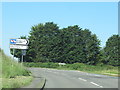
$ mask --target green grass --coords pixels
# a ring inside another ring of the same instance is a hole
[[[66,70],[75,70],[91,73],[102,74],[114,76],[118,76],[119,75],[118,72],[118,67],[116,67],[108,65],[95,65],[97,66],[93,65],[88,65],[81,63],[67,64],[64,66],[59,66],[58,63],[24,63],[25,66],[30,67],[35,67],[48,68],[52,68]]]
[[[30,75],[31,74],[30,71],[26,70],[26,68],[22,65],[11,59],[11,57],[5,55],[3,51],[1,49],[0,52],[0,56],[1,54],[0,58],[0,62],[1,60],[0,65],[2,65],[2,71],[1,69],[2,72],[0,77],[0,81],[2,78],[2,88],[18,88],[23,86],[26,85],[31,82],[32,78]]]
[[[7,79],[9,78],[5,78],[1,79],[3,80],[3,88],[18,88],[24,86],[28,84],[32,81],[32,77],[30,76],[18,76],[14,78],[11,78]]]

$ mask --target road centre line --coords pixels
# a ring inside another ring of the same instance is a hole
[[[86,80],[81,78],[77,78],[83,81],[88,81]]]
[[[101,86],[93,82],[89,82],[92,84],[102,88],[104,86]]]

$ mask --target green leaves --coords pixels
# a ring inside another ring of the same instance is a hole
[[[29,39],[29,48],[27,51],[27,53],[24,60],[27,62],[53,62],[76,63],[76,62],[81,63],[92,64],[94,65],[98,63],[100,57],[99,56],[100,50],[99,44],[100,44],[99,40],[98,40],[96,35],[91,33],[91,31],[87,29],[83,29],[81,28],[77,25],[71,26],[66,27],[68,28],[59,29],[59,28],[56,23],[55,25],[53,22],[48,22],[44,24],[41,23],[37,25],[33,26],[32,26],[31,30],[29,34],[30,34]],[[17,53],[16,57],[21,58],[19,53],[18,55]]]
[[[106,48],[105,46],[104,51],[105,57],[106,57],[104,61],[106,64],[113,65],[115,66],[120,65],[118,61],[120,60],[119,54],[118,50],[119,52],[120,39],[119,35],[114,35],[112,36],[108,39],[106,43]]]
[[[30,57],[29,60],[36,62],[57,62],[74,63],[78,62],[82,63],[95,64],[98,62],[98,57],[96,54],[96,53],[99,54],[99,41],[96,36],[91,34],[91,33],[88,29],[82,30],[83,29],[77,26],[79,25],[69,26],[67,28],[59,29],[59,28],[56,23],[55,25],[53,22],[48,22],[44,24],[39,24],[32,27],[29,38],[30,42],[29,46],[28,55]]]
[[[59,29],[58,25],[53,23],[54,22],[47,22],[44,24],[40,23],[40,24],[32,26],[31,30],[28,37],[29,41],[29,48],[27,51],[26,56],[24,56],[24,62],[52,62],[57,63],[55,62],[67,63],[71,63],[69,64],[76,63],[83,63],[91,65],[102,64],[100,65],[105,64],[113,65],[115,66],[120,65],[118,62],[120,57],[119,56],[118,47],[120,47],[120,39],[119,35],[114,35],[109,38],[106,43],[106,47],[101,50],[99,49],[101,49],[99,45],[100,45],[100,41],[97,37],[96,34],[92,34],[92,32],[88,29],[83,29],[78,26],[79,25],[69,26],[66,28]],[[15,50],[15,57],[19,58],[20,62],[21,60],[21,50]],[[24,36],[19,37],[24,39],[27,37],[25,36]],[[11,49],[11,54],[13,54],[12,51]]]

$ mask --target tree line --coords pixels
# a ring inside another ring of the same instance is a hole
[[[118,62],[119,57],[118,52],[118,47],[120,39],[119,35],[114,35],[110,37],[106,43],[106,46],[103,48],[100,47],[100,41],[96,35],[97,34],[92,34],[92,32],[88,29],[83,29],[77,25],[71,26],[69,26],[65,28],[60,29],[58,25],[52,22],[46,22],[45,24],[41,23],[37,25],[32,26],[31,30],[28,37],[29,41],[29,49],[27,49],[26,57],[25,55],[24,58],[24,62],[50,62],[59,63],[57,62],[73,64],[74,63],[83,63],[91,65],[104,64],[115,65],[113,66],[119,65]],[[21,50],[15,50],[15,57],[19,58],[19,61],[21,61]],[[22,36],[19,38],[26,38],[26,36]],[[13,54],[12,52],[12,48],[11,50],[11,54]]]

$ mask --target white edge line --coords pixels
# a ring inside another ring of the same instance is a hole
[[[101,86],[93,82],[90,82],[90,83],[100,87],[102,88],[104,86]]]

